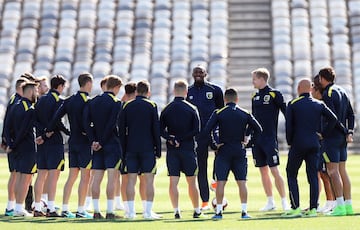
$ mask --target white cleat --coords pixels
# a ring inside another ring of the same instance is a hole
[[[321,208],[317,208],[319,209],[317,211],[321,213],[328,213],[332,211],[336,206],[336,202],[334,201],[326,201],[325,205]]]
[[[115,206],[115,210],[125,210],[123,203],[119,202],[121,203],[116,204]]]
[[[152,211],[151,210],[151,214],[150,215],[146,213],[143,213],[143,218],[146,219],[152,220],[161,219],[163,216],[156,213]]]
[[[15,209],[14,214],[13,216],[16,217],[32,217],[33,215],[28,212],[24,209],[20,210],[22,211],[16,211]]]
[[[270,203],[266,204],[262,209],[261,207],[260,211],[265,212],[272,211],[276,209],[276,208],[274,204],[268,204]]]

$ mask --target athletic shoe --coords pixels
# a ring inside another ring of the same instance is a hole
[[[213,217],[212,215],[212,220],[220,220],[224,217],[222,217],[222,213],[216,213]]]
[[[115,210],[124,210],[125,209],[123,203],[119,202],[121,203],[119,203],[115,205]]]
[[[129,220],[134,220],[136,218],[136,214],[134,212],[133,214],[129,213],[124,217]]]
[[[34,216],[32,215],[24,209],[20,210],[22,211],[16,211],[15,209],[13,216],[16,217],[30,217]]]
[[[9,209],[11,210],[5,209],[5,216],[13,216],[14,214],[14,209]]]
[[[84,218],[91,219],[94,217],[86,211],[82,211],[84,212],[76,212],[76,218]]]
[[[210,208],[208,204],[208,202],[203,202],[201,208],[202,211],[210,210]]]
[[[46,215],[44,212],[40,211],[34,210],[33,215],[33,217],[45,217]]]
[[[150,213],[150,215],[146,213],[144,213],[143,216],[144,219],[150,220],[154,220],[161,219],[158,215],[153,215],[153,213]]]
[[[301,210],[299,207],[295,209],[289,209],[291,210],[287,211],[280,216],[285,217],[291,218],[300,217],[302,216]]]
[[[181,217],[180,213],[176,212],[174,215],[174,218],[177,219],[181,219]]]
[[[308,210],[304,213],[304,217],[316,217],[317,216],[317,212],[316,208],[311,208],[313,209]]]
[[[71,213],[73,212],[67,211],[62,211],[61,213],[61,217],[68,218],[75,218],[76,217],[75,214]]]
[[[247,212],[242,211],[241,218],[244,219],[249,219],[252,217],[248,215]]]
[[[159,219],[163,218],[163,215],[155,213],[156,212],[151,211],[151,216],[155,219]],[[146,214],[145,213],[145,212],[142,213],[143,217],[144,219]]]
[[[46,217],[63,217],[60,215],[55,211],[51,212],[48,212],[46,215]]]
[[[338,205],[333,209],[334,210],[327,215],[336,216],[344,216],[348,213],[346,211],[345,205]]]
[[[346,215],[353,215],[354,214],[353,210],[352,205],[345,205],[346,213]]]
[[[101,213],[94,212],[93,217],[93,219],[104,219],[104,218],[101,214]]]
[[[263,212],[272,211],[276,209],[276,208],[274,204],[267,203],[264,207],[259,210]]]
[[[202,219],[207,218],[207,216],[201,212],[200,213],[194,212],[193,214],[193,218]]]
[[[213,180],[212,179],[210,186],[210,190],[216,192],[217,185],[217,181]]]
[[[114,213],[106,213],[106,219],[120,219],[123,217],[118,215],[117,215]]]
[[[318,209],[318,212],[325,213],[331,212],[336,206],[336,201],[328,200],[330,201],[326,201],[325,205],[321,208]]]

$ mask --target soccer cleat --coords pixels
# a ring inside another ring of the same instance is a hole
[[[210,186],[210,190],[216,192],[217,185],[217,181],[213,180],[212,179]]]
[[[96,212],[94,212],[93,217],[93,219],[104,219],[104,217],[100,214],[102,213]]]
[[[212,215],[212,220],[220,220],[224,217],[222,217],[222,213],[216,213],[213,217]]]
[[[334,209],[336,205],[336,201],[328,200],[323,207],[318,209],[318,212],[322,213],[326,213],[330,212]]]
[[[200,213],[194,212],[193,214],[193,218],[202,219],[207,218],[207,216],[201,212]]]
[[[174,218],[177,219],[181,219],[181,217],[180,213],[176,212],[174,215]]]
[[[308,210],[304,213],[304,217],[316,217],[317,216],[317,212],[316,208],[313,208]]]
[[[55,211],[51,212],[47,212],[46,217],[63,217],[60,215]]]
[[[136,218],[136,214],[134,213],[129,213],[124,217],[128,220],[134,220]]]
[[[295,209],[289,209],[291,210],[287,211],[280,216],[285,217],[291,218],[300,217],[302,216],[301,210],[299,207]]]
[[[249,219],[252,217],[248,215],[247,212],[242,211],[241,216],[242,219]]]
[[[73,212],[67,211],[62,211],[61,213],[61,217],[68,218],[75,218],[76,217],[75,214],[71,213]]]
[[[84,218],[91,219],[94,217],[92,215],[85,211],[81,212],[76,212],[75,216],[77,217],[75,218]]]
[[[14,209],[9,209],[11,210],[5,209],[5,216],[13,216],[14,214]]]
[[[153,218],[154,219],[159,219],[163,218],[163,216],[152,211],[151,210],[151,215]],[[143,215],[143,217],[144,219],[146,215],[144,211],[142,215]]]
[[[16,217],[32,217],[33,215],[28,212],[24,209],[20,210],[22,211],[16,211],[15,209],[13,216]]]
[[[203,202],[201,208],[202,211],[210,210],[210,208],[208,204],[208,202]]]
[[[264,207],[259,210],[263,212],[272,211],[276,209],[276,208],[274,204],[267,203]]]
[[[346,215],[353,215],[354,213],[352,206],[353,205],[345,205],[346,213]]]
[[[345,205],[338,205],[333,209],[334,210],[327,215],[336,216],[344,216],[348,213],[346,211]]]
[[[44,217],[47,215],[41,211],[34,210],[33,215],[33,217]]]
[[[113,213],[106,213],[106,219],[120,219],[123,217],[121,216],[117,215]]]
[[[121,203],[119,203],[115,205],[115,210],[124,210],[125,209],[123,203],[119,202]]]

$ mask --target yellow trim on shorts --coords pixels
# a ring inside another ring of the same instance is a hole
[[[32,175],[34,173],[36,173],[37,169],[37,164],[34,164],[34,165],[31,171]]]
[[[65,160],[63,159],[62,159],[57,167],[57,170],[61,170],[62,166],[65,164]]]
[[[91,169],[92,167],[92,160],[90,160],[90,161],[86,167],[84,168],[87,169]]]
[[[118,170],[120,167],[122,161],[120,160],[122,159],[120,159],[115,166],[115,170],[116,168]]]
[[[331,162],[326,152],[325,152],[322,154],[325,161],[325,163],[330,163]]]
[[[155,165],[153,169],[151,171],[152,174],[156,174],[157,170],[157,166]]]
[[[197,176],[199,171],[198,167],[196,167],[194,174],[194,176]]]

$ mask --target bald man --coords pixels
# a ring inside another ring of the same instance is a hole
[[[299,96],[289,103],[286,112],[286,136],[287,142],[290,147],[288,155],[288,160],[286,169],[291,205],[291,209],[282,215],[286,217],[300,217],[303,215],[301,212],[299,200],[299,191],[297,179],[298,172],[303,160],[306,164],[306,170],[308,181],[310,185],[310,209],[303,214],[306,216],[315,216],[317,215],[316,211],[318,202],[318,192],[319,194],[318,183],[317,170],[319,158],[320,140],[322,137],[326,137],[336,125],[337,119],[335,115],[325,104],[318,100],[310,97],[312,86],[310,79],[302,79],[298,84],[297,92]],[[323,116],[325,126],[320,129],[320,123]]]

